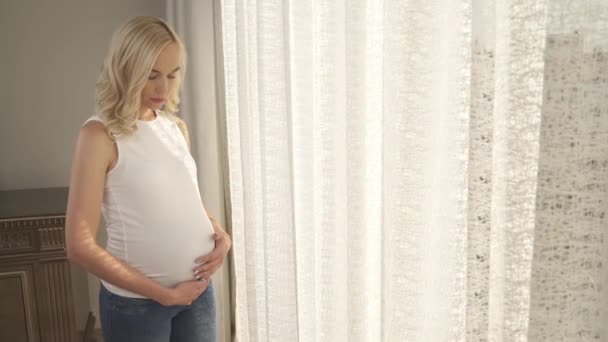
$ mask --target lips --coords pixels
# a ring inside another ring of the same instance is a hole
[[[151,98],[151,101],[157,103],[161,103],[165,101],[165,99],[161,98]]]

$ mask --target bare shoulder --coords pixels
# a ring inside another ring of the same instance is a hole
[[[107,136],[104,125],[101,121],[91,120],[85,124],[81,127],[80,131],[81,135],[83,133],[87,135],[89,135],[101,137],[102,134],[106,136],[108,140],[112,140]]]
[[[95,165],[104,164],[109,167],[115,158],[116,152],[115,142],[109,137],[103,124],[98,121],[90,121],[83,125],[80,129],[77,144],[77,152],[89,161],[96,160]]]
[[[79,143],[86,145],[89,145],[94,148],[101,149],[112,147],[114,143],[112,139],[107,135],[105,127],[102,122],[96,121],[89,121],[84,125],[80,128],[79,137]]]

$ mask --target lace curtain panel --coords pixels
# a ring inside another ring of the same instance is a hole
[[[236,341],[599,341],[608,339],[606,285],[606,211],[608,180],[608,5],[605,1],[525,0],[453,0],[284,1],[222,0],[220,5],[219,43],[221,47],[231,226],[233,240]]]

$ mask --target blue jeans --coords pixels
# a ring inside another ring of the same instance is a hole
[[[109,291],[101,284],[99,296],[100,318],[102,332],[105,342],[216,342],[215,311],[216,311],[212,283],[210,282],[206,290],[190,305],[183,305],[165,306],[150,299],[130,298],[117,295]]]

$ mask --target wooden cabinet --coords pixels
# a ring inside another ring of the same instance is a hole
[[[75,341],[75,316],[72,296],[70,268],[66,254],[64,239],[65,211],[67,200],[67,188],[0,191],[0,341],[23,342],[68,342]]]

